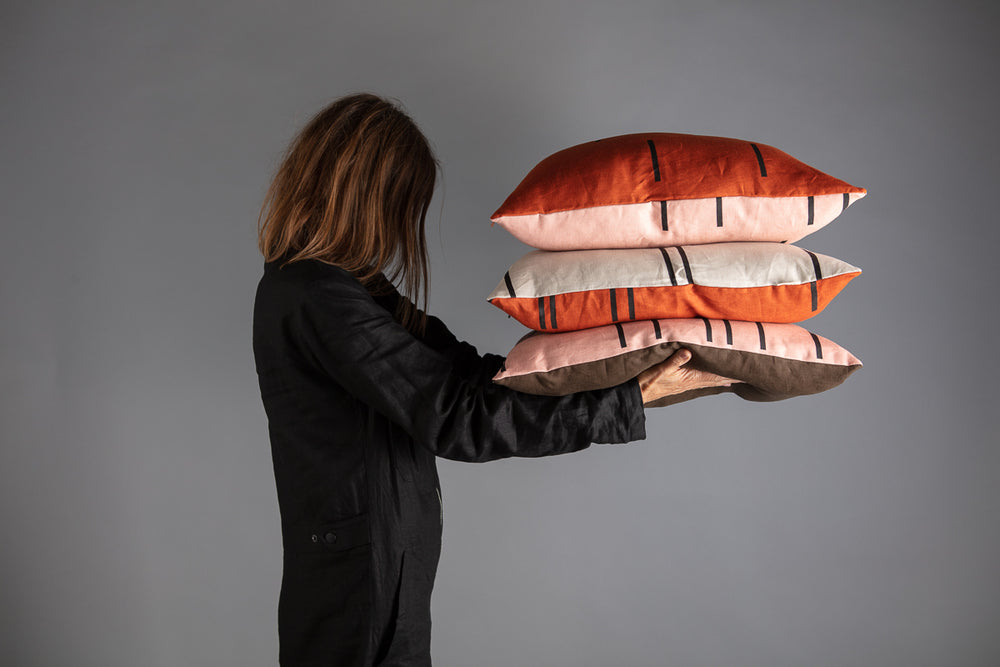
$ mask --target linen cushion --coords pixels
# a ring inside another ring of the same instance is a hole
[[[698,318],[636,321],[565,333],[529,333],[514,346],[493,381],[517,390],[534,394],[559,395],[614,386],[626,381],[668,357],[681,346],[691,351],[692,357],[686,366],[737,380],[733,386],[691,391],[662,399],[650,405],[662,406],[709,394],[733,392],[747,400],[768,401],[821,392],[837,386],[861,366],[861,362],[846,349],[797,325]]]
[[[622,321],[698,317],[784,323],[802,321],[820,312],[850,280],[859,275],[861,270],[840,260],[781,243],[736,242],[649,249],[610,249],[551,252],[538,250],[529,252],[513,264],[487,300],[530,328],[547,331],[566,331],[596,327]]]
[[[672,133],[645,133],[624,135],[580,144],[552,154],[533,168],[490,218],[527,245],[546,250],[601,248],[656,247],[735,241],[793,242],[825,226],[867,191],[824,173],[769,145],[730,138]]]

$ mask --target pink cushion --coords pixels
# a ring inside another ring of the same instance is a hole
[[[768,401],[821,392],[839,385],[862,363],[846,349],[797,325],[695,318],[637,321],[563,333],[529,333],[517,343],[507,356],[504,367],[493,381],[532,394],[559,395],[614,386],[628,380],[671,355],[677,348],[684,347],[693,353],[687,366],[737,380],[733,387],[698,390],[662,399],[653,406],[668,405],[702,395],[731,391],[748,400]]]

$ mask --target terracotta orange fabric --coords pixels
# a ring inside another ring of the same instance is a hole
[[[736,196],[786,197],[846,193],[864,194],[865,190],[828,175],[771,146],[732,138],[671,133],[645,133],[624,135],[593,141],[562,150],[546,158],[533,168],[492,217],[538,213],[619,204],[665,200]]]
[[[620,322],[666,318],[689,318],[700,317],[781,323],[801,322],[817,314],[858,274],[846,274],[820,280],[810,284],[764,286],[749,288],[724,288],[699,285],[686,285],[674,287],[639,287],[584,291],[533,298],[495,298],[490,301],[529,328],[542,331],[570,331],[607,325]],[[814,288],[816,292],[816,309],[812,308]]]

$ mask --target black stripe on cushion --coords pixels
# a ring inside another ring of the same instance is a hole
[[[654,180],[658,182],[661,180],[660,175],[658,160],[656,150],[653,140],[647,140],[648,145],[650,150],[653,168]]]
[[[665,248],[659,248],[665,262],[668,271],[672,286],[677,286],[677,282],[673,266],[668,253]]]
[[[751,142],[751,146],[755,152],[759,167],[760,171],[762,177],[767,177],[766,168],[760,151],[757,145]]]

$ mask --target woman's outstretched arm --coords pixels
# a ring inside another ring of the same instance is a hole
[[[621,443],[645,438],[645,420],[639,383],[633,380],[611,389],[578,393],[563,397],[536,396],[517,392],[493,383],[485,374],[463,372],[459,365],[468,364],[468,348],[460,357],[437,350],[405,329],[346,272],[339,276],[315,280],[308,286],[290,324],[302,350],[319,369],[351,393],[402,427],[419,443],[443,457],[462,461],[483,461],[514,456],[529,457],[545,456],[581,450],[593,443]]]

